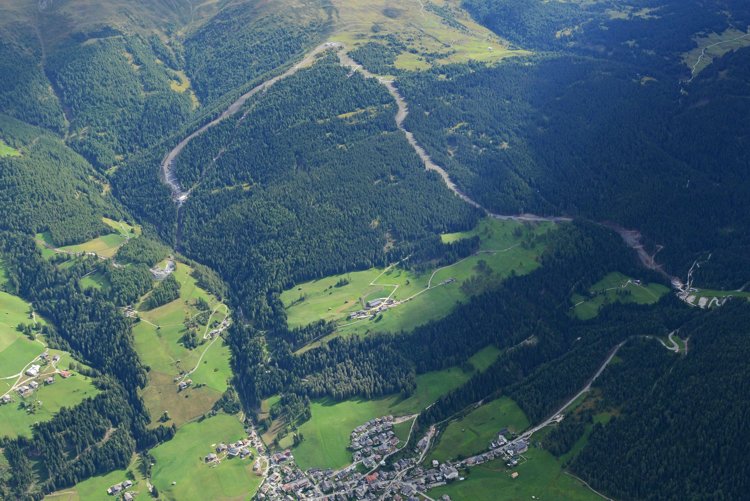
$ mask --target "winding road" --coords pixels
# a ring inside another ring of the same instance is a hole
[[[185,191],[177,179],[173,169],[175,160],[186,146],[194,139],[226,119],[237,114],[249,98],[268,89],[280,81],[294,74],[313,63],[316,57],[324,51],[333,50],[337,52],[341,66],[351,70],[350,76],[357,72],[368,78],[372,78],[384,86],[397,104],[397,111],[395,117],[396,124],[427,170],[436,172],[451,191],[463,201],[485,213],[489,217],[500,220],[510,220],[528,222],[570,222],[572,218],[564,216],[541,216],[533,214],[498,214],[489,210],[466,194],[455,184],[446,170],[435,162],[417,140],[412,132],[405,128],[404,124],[409,112],[407,103],[392,80],[377,76],[364,68],[350,57],[343,43],[336,42],[326,42],[313,49],[297,63],[282,73],[260,84],[241,96],[216,118],[202,126],[179,142],[163,159],[161,165],[162,180],[170,189],[173,199],[179,208],[190,195],[190,190]],[[678,277],[670,276],[655,259],[655,255],[650,255],[643,246],[641,234],[636,230],[630,230],[611,222],[604,222],[599,224],[617,232],[626,244],[636,252],[643,266],[660,273],[671,282],[673,288],[680,292],[686,288]],[[177,241],[180,232],[178,215]]]

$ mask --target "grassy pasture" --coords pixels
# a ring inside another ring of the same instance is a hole
[[[573,312],[579,319],[584,320],[595,318],[603,305],[615,302],[645,304],[652,304],[658,301],[661,297],[669,292],[669,288],[661,284],[636,284],[635,280],[618,272],[608,273],[602,280],[592,286],[589,291],[590,297],[574,294],[571,299]]]
[[[103,258],[110,258],[114,256],[119,248],[129,239],[140,235],[142,229],[138,226],[132,226],[123,221],[116,221],[105,217],[101,220],[114,231],[112,233],[106,234],[80,244],[71,245],[55,248],[54,244],[51,239],[49,233],[45,232],[36,234],[35,239],[42,252],[43,257],[49,258],[60,252],[73,254],[84,253],[93,253]]]
[[[382,40],[386,36],[395,36],[405,48],[395,61],[398,68],[409,70],[419,70],[429,68],[436,64],[442,64],[478,61],[493,63],[510,56],[529,53],[521,50],[510,50],[506,43],[489,30],[475,22],[467,12],[462,9],[458,0],[436,0],[432,2],[392,2],[388,0],[359,0],[353,1],[333,0],[336,9],[335,22],[331,40],[341,42],[352,48],[370,41]]]
[[[54,384],[49,386],[41,384],[43,377],[37,379],[40,384],[39,389],[26,399],[21,398],[17,393],[13,392],[13,402],[0,406],[0,436],[26,436],[30,438],[33,424],[51,420],[62,407],[73,407],[81,402],[86,398],[95,396],[98,392],[91,379],[75,372],[68,380],[56,376]],[[35,404],[33,414],[20,406],[21,402],[28,404]],[[4,384],[0,391],[4,392],[9,389]],[[66,363],[59,367],[67,367]]]
[[[55,492],[45,497],[45,500],[52,501],[83,501],[97,499],[105,499],[108,497],[106,493],[107,489],[111,486],[129,479],[135,484],[127,491],[133,493],[136,499],[147,499],[150,497],[148,492],[147,481],[141,472],[140,463],[141,461],[139,455],[134,455],[130,465],[125,469],[113,471],[107,474],[94,477],[88,479],[75,485],[74,487]]]
[[[158,488],[161,498],[169,500],[201,499],[230,500],[249,499],[260,484],[261,478],[252,472],[253,460],[236,458],[224,460],[216,466],[206,464],[202,458],[213,451],[213,446],[221,442],[235,441],[246,436],[242,425],[236,417],[223,414],[219,414],[201,421],[189,423],[179,429],[174,438],[152,450],[152,454],[156,460],[152,472],[152,482]]]
[[[34,322],[29,315],[31,305],[19,297],[0,291],[0,378],[4,378],[20,372],[26,365],[45,350],[44,345],[29,339],[23,334],[17,331],[16,327],[20,324],[30,324]],[[3,383],[11,380],[0,380],[0,390]],[[37,317],[37,322],[44,323],[43,319]]]
[[[530,424],[523,412],[514,401],[506,397],[502,397],[485,404],[473,410],[461,419],[451,422],[441,434],[437,445],[428,456],[429,460],[435,459],[441,462],[461,456],[467,457],[487,449],[491,441],[495,438],[501,429],[506,427],[514,433],[519,433],[525,430]]]
[[[430,490],[427,494],[435,500],[446,494],[456,501],[468,500],[475,501],[490,500],[517,501],[533,499],[579,501],[600,500],[601,498],[576,479],[565,474],[557,460],[549,453],[541,449],[531,448],[524,456],[528,459],[511,470],[499,459],[471,468],[464,481],[458,481]],[[518,477],[514,479],[510,476],[513,471],[520,473]]]
[[[356,427],[375,417],[387,415],[401,416],[417,413],[435,401],[441,396],[458,387],[469,379],[473,374],[454,367],[445,370],[427,373],[417,376],[417,388],[413,395],[407,398],[395,395],[373,400],[349,400],[338,403],[328,399],[313,401],[311,407],[312,418],[298,428],[305,440],[293,450],[296,461],[303,469],[314,467],[324,467],[337,468],[351,463],[351,453],[347,450],[351,431]],[[479,352],[470,360],[476,369],[482,370],[487,367],[500,352],[494,348],[486,348]],[[408,425],[405,429],[399,430],[408,434]]]
[[[148,384],[143,393],[144,401],[155,420],[167,411],[175,424],[179,425],[206,412],[227,388],[227,381],[231,376],[228,347],[223,344],[223,339],[208,340],[191,350],[185,347],[181,339],[187,331],[186,320],[197,316],[200,312],[194,303],[200,298],[208,302],[210,314],[207,322],[198,326],[198,339],[211,329],[211,325],[223,321],[230,310],[212,295],[199,287],[191,275],[192,269],[184,263],[177,262],[174,274],[181,286],[180,297],[176,300],[152,310],[139,312],[140,320],[133,329],[136,350],[144,364],[150,367]],[[173,379],[182,371],[188,372],[196,369],[189,377],[193,382],[193,387],[178,393],[176,384]]]
[[[537,258],[545,248],[541,242],[531,246],[524,245],[525,240],[543,235],[555,227],[550,223],[532,224],[484,219],[471,231],[442,236],[446,243],[477,235],[481,240],[479,253],[440,269],[418,274],[398,267],[378,268],[332,276],[300,284],[283,292],[281,299],[286,308],[288,323],[291,327],[306,325],[320,319],[337,322],[337,329],[333,335],[343,335],[410,330],[425,323],[446,316],[458,303],[467,301],[469,297],[499,283],[513,272],[520,274],[529,273],[538,267]],[[348,314],[362,308],[363,301],[391,295],[393,299],[407,302],[386,311],[374,320],[348,321]],[[452,278],[454,282],[439,285]],[[483,269],[479,262],[486,264]],[[429,283],[433,288],[427,289]]]
[[[721,33],[711,33],[705,36],[696,36],[694,39],[696,43],[696,47],[682,55],[683,63],[689,68],[693,70],[693,76],[698,74],[712,63],[714,59],[721,57],[728,53],[750,46],[750,33],[741,31],[734,28],[730,28]]]
[[[5,157],[15,157],[21,155],[20,151],[8,145],[0,138],[0,158]]]

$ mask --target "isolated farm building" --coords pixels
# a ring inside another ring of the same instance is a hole
[[[132,486],[133,484],[134,483],[130,480],[126,480],[121,484],[123,489],[126,489]]]
[[[52,362],[56,362],[59,361],[61,357],[59,356],[61,355],[54,355],[52,360],[54,361]]]
[[[374,308],[378,306],[383,303],[384,299],[380,298],[381,299],[375,299],[367,302],[366,305],[369,308]]]

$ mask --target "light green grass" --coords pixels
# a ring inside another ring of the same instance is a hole
[[[45,500],[64,501],[82,501],[104,499],[116,499],[108,496],[106,492],[109,487],[129,479],[135,484],[126,491],[133,493],[136,499],[150,499],[146,478],[141,474],[140,457],[135,454],[130,464],[126,469],[116,470],[104,475],[93,477],[77,484],[73,487],[53,493],[45,497]]]
[[[84,289],[88,289],[105,290],[109,289],[110,285],[109,281],[106,275],[102,272],[95,272],[80,279],[80,286]]]
[[[29,339],[15,328],[20,324],[33,324],[29,314],[31,305],[19,297],[0,291],[0,379],[16,374],[36,357],[44,351],[44,345]],[[43,324],[44,320],[37,316],[37,321]],[[4,383],[4,379],[0,384],[0,389]]]
[[[299,431],[304,437],[303,442],[294,449],[294,455],[299,465],[304,469],[315,467],[329,468],[338,468],[351,463],[351,453],[347,450],[351,431],[358,426],[373,418],[387,415],[402,416],[419,412],[443,395],[465,383],[474,374],[464,372],[456,367],[444,370],[422,374],[417,377],[417,387],[414,393],[408,398],[396,395],[374,400],[351,400],[336,402],[327,399],[314,401],[311,406],[311,419],[300,426]],[[475,367],[483,365],[490,358],[488,354],[493,350],[484,349],[470,360]]]
[[[54,245],[48,232],[35,234],[35,239],[39,248],[41,249],[43,257],[48,258],[62,252],[71,254],[92,253],[104,258],[110,258],[114,256],[119,249],[129,239],[141,235],[141,228],[138,226],[132,226],[123,221],[116,221],[105,217],[101,220],[115,232],[110,233],[79,244],[65,246],[55,249]]]
[[[201,421],[190,423],[180,428],[173,439],[155,448],[151,453],[157,461],[152,471],[152,482],[157,487],[162,498],[169,500],[191,500],[195,499],[230,500],[249,499],[258,487],[262,478],[252,472],[253,460],[236,458],[223,460],[219,465],[214,467],[204,463],[203,458],[214,450],[212,446],[221,442],[235,441],[246,436],[242,425],[236,417],[222,414]]]
[[[0,138],[0,158],[5,157],[16,157],[21,155],[20,151],[8,145]]]
[[[224,320],[229,310],[212,295],[199,287],[191,275],[192,269],[184,263],[177,262],[174,275],[180,284],[180,298],[153,310],[138,312],[141,319],[133,328],[135,347],[142,361],[150,368],[148,385],[143,394],[144,402],[155,420],[167,411],[175,424],[179,425],[208,411],[215,402],[227,388],[227,381],[231,376],[228,347],[224,345],[223,339],[219,338],[212,343],[208,340],[191,350],[186,348],[180,340],[187,331],[185,324],[186,318],[194,318],[200,311],[194,306],[197,299],[202,298],[208,303],[212,311],[218,307],[207,323],[199,326],[197,335],[201,339],[212,323]],[[198,388],[193,387],[178,393],[176,384],[173,379],[183,371],[188,372],[197,369],[189,377]]]
[[[531,224],[484,219],[472,231],[442,236],[445,242],[476,236],[481,237],[480,252],[449,266],[419,274],[397,267],[386,270],[377,268],[333,276],[300,284],[282,293],[281,299],[286,309],[288,324],[294,328],[322,319],[338,324],[334,336],[380,332],[409,331],[420,325],[447,316],[458,303],[467,301],[470,296],[498,284],[512,273],[521,274],[529,273],[538,267],[537,259],[545,247],[541,241],[530,246],[523,243],[527,240],[544,235],[555,227],[552,223]],[[390,296],[395,300],[405,302],[382,313],[377,319],[353,322],[348,319],[349,314],[362,308],[365,301]],[[480,271],[480,261],[484,263],[488,272]],[[480,277],[482,282],[466,282]],[[452,283],[438,285],[450,279],[455,279]],[[335,285],[342,281],[349,282],[342,286]],[[426,290],[429,283],[433,287]]]
[[[704,36],[696,36],[694,39],[696,47],[682,55],[682,59],[684,64],[693,71],[693,76],[698,74],[711,64],[716,59],[730,52],[736,51],[742,48],[750,46],[750,33],[741,31],[734,28],[730,28],[721,33],[710,33]]]
[[[471,61],[496,62],[506,57],[529,53],[507,49],[507,44],[489,30],[474,21],[457,0],[436,0],[432,2],[393,2],[389,0],[360,0],[354,1],[332,0],[337,12],[330,39],[344,43],[351,48],[370,41],[379,41],[384,36],[394,36],[405,48],[396,61],[397,67],[410,70],[425,69],[437,64],[458,63]],[[433,6],[445,7],[449,12],[447,21],[428,7]]]
[[[532,499],[578,501],[601,500],[601,498],[577,480],[565,474],[554,456],[544,450],[532,448],[524,455],[528,460],[512,469],[507,468],[501,460],[496,460],[471,468],[464,481],[454,481],[453,483],[430,490],[427,494],[435,500],[447,493],[455,501],[469,500],[474,501],[527,501]],[[520,475],[514,479],[510,476],[514,470]]]
[[[487,449],[491,441],[495,439],[501,429],[506,428],[515,433],[519,433],[525,430],[530,424],[524,413],[513,400],[504,397],[485,404],[472,411],[461,419],[451,422],[440,435],[437,447],[429,454],[428,459],[436,459],[441,462],[461,456],[466,457],[479,453]]]
[[[586,320],[596,317],[602,306],[615,302],[625,303],[652,304],[658,301],[661,297],[669,292],[669,288],[661,284],[654,283],[637,285],[633,279],[618,272],[613,272],[608,274],[601,280],[592,286],[589,291],[591,297],[584,297],[575,293],[571,299],[574,314],[581,320]]]
[[[64,380],[56,375],[54,384],[48,386],[43,384],[43,380],[55,370],[50,364],[42,367],[40,374],[35,380],[41,385],[34,393],[25,399],[21,397],[14,390],[11,394],[13,402],[0,406],[0,436],[31,436],[31,428],[34,423],[50,421],[62,407],[72,407],[78,404],[86,398],[95,396],[98,392],[91,379],[74,371],[72,376]],[[49,350],[50,356],[58,355],[62,356],[56,367],[66,370],[73,359],[68,353],[57,350]],[[0,394],[7,392],[18,379],[0,380]],[[28,405],[33,404],[33,414],[20,406],[22,402]],[[22,380],[25,384],[32,379],[25,376]]]

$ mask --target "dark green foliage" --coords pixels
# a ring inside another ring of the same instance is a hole
[[[405,47],[398,43],[397,38],[390,36],[386,36],[383,42],[368,42],[351,51],[349,54],[353,59],[373,73],[383,75],[391,75],[398,72],[394,65],[396,58]]]
[[[346,78],[347,72],[330,59],[281,82],[261,98],[249,103],[246,117],[241,113],[193,140],[177,159],[176,170],[186,186],[202,180],[185,205],[180,246],[182,251],[217,270],[235,288],[247,315],[260,319],[268,316],[259,293],[279,289],[305,279],[388,262],[387,243],[390,238],[398,245],[432,233],[466,228],[476,220],[476,213],[446,191],[437,177],[426,173],[401,133],[396,130],[392,115],[396,111],[387,93],[376,82],[367,82],[358,75]],[[360,112],[349,118],[338,117],[347,112]],[[218,145],[223,145],[217,159]]]
[[[545,437],[543,442],[544,448],[557,457],[559,457],[571,450],[572,446],[584,435],[587,425],[593,424],[593,418],[591,410],[574,413],[571,415],[566,415],[563,421],[560,423]]]
[[[133,347],[130,323],[104,295],[96,291],[81,292],[76,285],[79,278],[97,264],[92,260],[80,260],[67,270],[61,271],[43,259],[30,238],[5,232],[0,239],[3,262],[8,274],[8,288],[34,304],[35,309],[56,327],[53,331],[48,329],[47,333],[55,346],[64,346],[104,376],[97,380],[102,393],[72,409],[63,408],[51,421],[35,425],[32,440],[22,438],[2,444],[6,450],[11,450],[12,464],[17,467],[8,478],[0,478],[0,498],[38,498],[40,494],[71,486],[89,477],[128,466],[136,447],[140,449],[151,447],[174,434],[175,429],[161,427],[151,430],[145,428],[150,419],[137,391],[146,384],[145,372]],[[29,464],[21,455],[35,459],[45,466],[44,470],[29,472]]]
[[[640,364],[638,357],[650,350],[664,350],[659,344],[642,345],[625,359],[618,372],[630,375],[622,380],[611,378],[603,388],[606,396],[615,388],[615,398],[625,397],[621,414],[605,426],[596,426],[586,447],[573,464],[573,470],[594,486],[620,499],[739,499],[745,496],[749,488],[750,467],[745,459],[750,430],[745,423],[748,412],[747,386],[750,370],[747,361],[750,351],[749,337],[750,309],[746,302],[737,301],[699,319],[681,331],[681,336],[690,336],[690,351],[687,357],[674,357],[671,363],[662,367],[657,378],[642,382],[641,386],[631,386],[639,377]],[[621,393],[616,387],[627,387],[626,393]],[[653,357],[646,355],[646,360],[653,361]]]
[[[681,94],[679,82],[689,76],[681,54],[695,46],[692,38],[697,32],[723,31],[729,26],[723,13],[712,2],[659,2],[660,13],[655,19],[610,20],[604,16],[574,35],[577,44],[560,46],[556,52],[542,54],[525,61],[513,60],[492,68],[475,65],[444,67],[428,72],[408,73],[398,81],[411,110],[406,124],[437,162],[445,166],[459,185],[480,203],[499,213],[528,212],[575,215],[640,229],[650,247],[665,246],[659,256],[672,274],[684,276],[694,260],[713,254],[695,276],[704,285],[733,289],[743,286],[750,277],[737,271],[750,269],[748,184],[744,182],[748,127],[741,117],[749,114],[748,50],[739,50],[713,62]],[[502,25],[487,23],[503,37],[524,26],[518,18],[545,26],[547,22],[576,25],[554,10],[594,16],[578,3],[489,1],[468,2],[487,11]],[[735,2],[732,9],[744,31],[750,9]],[[591,47],[606,48],[607,57],[591,51]],[[594,4],[592,12],[610,7],[605,4]],[[553,38],[555,30],[547,26],[542,31]],[[646,75],[656,80],[640,81]]]
[[[237,414],[241,409],[241,405],[236,391],[231,387],[229,387],[219,400],[214,404],[213,409],[217,411],[222,410],[228,414]]]
[[[113,303],[120,306],[136,303],[140,297],[150,290],[153,282],[153,277],[149,270],[148,266],[144,264],[139,264],[123,267],[107,266],[108,279],[110,284],[109,292],[109,296]]]
[[[157,285],[143,303],[142,308],[146,310],[150,310],[166,304],[180,297],[180,284],[174,276],[174,274],[170,274]]]
[[[320,339],[332,333],[335,328],[334,324],[323,320],[319,320],[308,325],[291,329],[284,328],[275,333],[275,336],[285,340],[290,344],[293,351],[315,340]]]
[[[42,68],[38,62],[41,51],[33,34],[27,32],[23,38],[23,45],[9,39],[0,39],[0,111],[30,124],[50,129],[56,132],[62,132],[65,126],[65,121],[60,103],[51,88]],[[22,36],[21,29],[17,27],[16,36]]]
[[[122,262],[136,264],[144,264],[151,267],[157,264],[169,255],[170,249],[160,242],[142,236],[142,237],[129,239],[118,251],[115,257],[118,262]]]
[[[156,56],[147,42],[136,35],[93,39],[80,45],[72,44],[55,54],[49,69],[53,81],[70,113],[72,136],[70,145],[98,167],[106,168],[116,164],[117,156],[154,144],[182,125],[191,112],[191,103],[188,95],[172,91],[169,86],[170,77],[165,68],[156,63]]]
[[[0,229],[24,232],[30,234],[48,231],[53,244],[61,246],[81,242],[107,232],[107,228],[101,220],[102,215],[118,216],[120,212],[110,199],[102,195],[102,179],[85,160],[65,146],[63,142],[47,132],[27,125],[0,113],[0,137],[10,145],[22,152],[21,156],[0,158]]]
[[[202,101],[212,101],[233,90],[241,88],[262,75],[288,62],[318,41],[325,33],[324,21],[319,2],[309,2],[293,17],[284,12],[268,12],[268,5],[245,2],[226,8],[207,24],[199,29],[185,41],[185,56],[187,69],[197,93]]]

